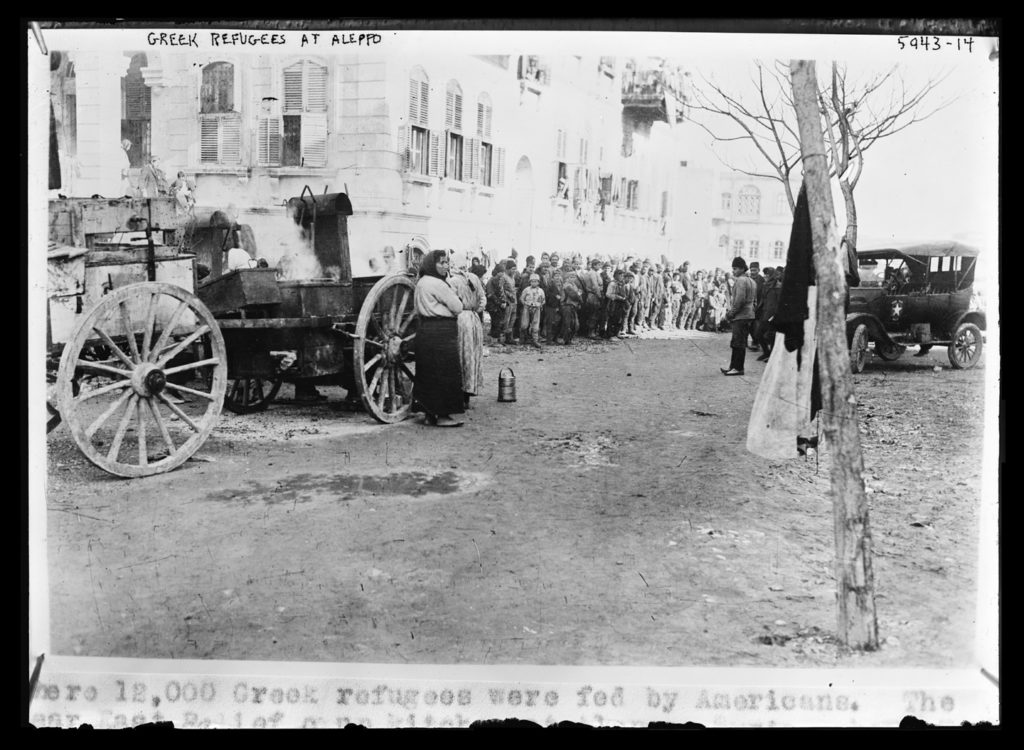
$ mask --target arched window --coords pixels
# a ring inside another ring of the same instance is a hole
[[[413,173],[434,175],[438,173],[439,140],[437,134],[428,131],[429,115],[429,79],[423,67],[417,66],[410,71],[409,86],[409,126],[400,129],[400,138],[405,142],[399,145],[402,150],[405,170]]]
[[[429,78],[422,67],[415,66],[410,73],[409,88],[409,118],[410,124],[424,129],[428,127],[429,99]]]
[[[477,103],[477,135],[484,139],[490,139],[492,134],[492,120],[493,108],[490,96],[485,92],[479,95]]]
[[[131,141],[133,147],[128,151],[131,167],[140,167],[149,161],[151,150],[151,90],[146,84],[142,75],[142,68],[147,66],[147,56],[143,53],[138,53],[132,56],[128,70],[121,80],[121,138]]]
[[[462,131],[463,92],[457,81],[453,80],[448,82],[446,89],[446,102],[445,127],[450,130]]]
[[[445,177],[456,180],[462,181],[469,177],[473,170],[464,171],[464,146],[462,130],[463,93],[460,85],[454,80],[450,80],[446,88],[446,99],[445,126],[447,130],[446,149],[446,160]]]
[[[324,167],[327,161],[328,67],[309,59],[302,59],[283,69],[282,106],[283,129],[281,164],[287,166]]]
[[[241,161],[241,115],[236,109],[235,67],[231,62],[217,61],[203,67],[199,98],[200,122],[200,163],[237,164]]]
[[[760,212],[760,192],[758,188],[749,185],[743,187],[739,192],[737,209],[740,215],[747,216],[758,216]]]

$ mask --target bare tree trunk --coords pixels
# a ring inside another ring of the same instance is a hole
[[[875,608],[868,507],[862,475],[863,461],[845,330],[845,279],[839,251],[817,95],[817,83],[813,61],[793,60],[790,65],[811,218],[818,297],[817,347],[822,391],[824,432],[833,454],[831,481],[836,549],[836,573],[838,592],[838,635],[841,642],[852,647],[873,650],[878,647],[878,630]]]
[[[853,187],[847,179],[840,179],[839,184],[844,200],[847,224],[846,225],[845,236],[851,247],[857,248],[857,216],[855,203],[853,193]]]

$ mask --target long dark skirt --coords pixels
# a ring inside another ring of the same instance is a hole
[[[436,318],[420,317],[416,338],[416,377],[413,394],[415,411],[425,412],[434,416],[441,416],[464,413],[464,405],[458,341],[458,324],[456,318]]]

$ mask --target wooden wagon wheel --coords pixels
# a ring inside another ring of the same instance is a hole
[[[113,474],[124,477],[140,477],[165,472],[182,464],[204,443],[215,425],[223,405],[227,374],[227,359],[223,337],[212,314],[194,294],[173,284],[148,282],[123,287],[109,294],[85,314],[63,351],[57,378],[57,403],[77,445],[91,462]],[[88,358],[87,353],[96,351],[95,342],[102,342],[111,356],[105,359]]]
[[[405,420],[411,411],[413,386],[415,380],[414,345],[418,322],[413,303],[415,283],[409,276],[400,274],[386,277],[377,282],[368,294],[358,316],[353,347],[353,366],[356,385],[365,408],[380,422],[393,423]]]
[[[276,397],[282,383],[282,378],[267,379],[258,377],[240,377],[228,381],[224,404],[225,408],[236,414],[249,414],[264,411]]]

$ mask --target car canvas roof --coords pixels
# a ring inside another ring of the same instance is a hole
[[[857,251],[858,258],[865,259],[877,259],[899,257],[948,257],[952,256],[975,257],[979,255],[978,247],[951,240],[894,245],[883,248],[875,248]]]

